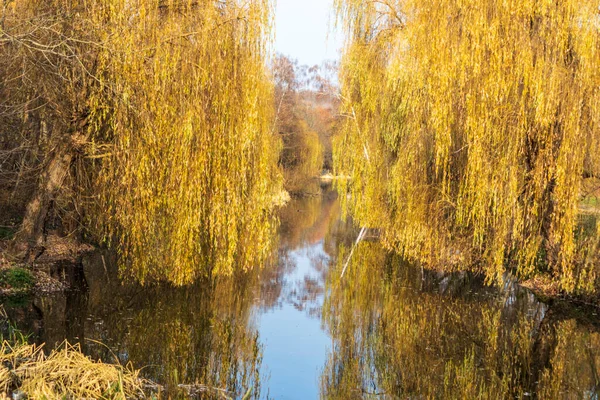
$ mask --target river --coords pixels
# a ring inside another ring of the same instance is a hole
[[[107,252],[95,252],[85,256],[79,265],[61,265],[57,272],[72,282],[73,289],[64,293],[3,300],[8,316],[21,329],[32,334],[32,340],[54,349],[65,340],[80,344],[82,351],[95,359],[134,365],[167,398],[347,399],[374,398],[550,398],[597,399],[600,392],[600,320],[593,310],[583,310],[556,304],[547,306],[508,278],[503,288],[486,287],[480,278],[465,273],[443,274],[418,268],[385,251],[372,231],[355,249],[343,279],[340,274],[359,231],[349,220],[343,221],[336,193],[328,186],[314,189],[312,196],[294,199],[281,211],[278,247],[271,260],[249,272],[228,278],[208,279],[185,289],[166,286],[143,287],[118,281],[115,258]]]

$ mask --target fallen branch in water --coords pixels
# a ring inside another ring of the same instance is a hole
[[[363,227],[360,232],[352,249],[349,255],[342,272],[341,277],[342,278],[343,278],[350,261],[355,249],[359,243],[364,237],[366,233],[366,229],[367,228]]]

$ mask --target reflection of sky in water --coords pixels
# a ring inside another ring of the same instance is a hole
[[[90,254],[82,264],[89,283],[83,290],[38,297],[22,305],[4,306],[11,318],[22,330],[34,333],[35,341],[48,343],[48,349],[66,339],[82,343],[85,353],[98,360],[129,362],[143,368],[147,378],[172,387],[197,382],[231,390],[232,397],[239,398],[255,383],[254,376],[261,375],[259,397],[278,399],[313,399],[321,397],[353,398],[385,389],[386,382],[393,384],[401,374],[410,383],[411,377],[427,376],[427,380],[413,380],[413,393],[425,395],[399,398],[425,398],[444,387],[444,364],[460,365],[473,347],[480,349],[476,374],[486,382],[499,371],[498,361],[512,357],[512,349],[527,349],[524,361],[503,366],[502,377],[515,372],[525,381],[514,382],[515,388],[533,396],[542,373],[551,372],[553,362],[562,375],[549,375],[552,379],[564,377],[563,393],[546,398],[598,398],[597,374],[600,357],[596,310],[591,310],[580,322],[541,302],[507,276],[500,291],[482,285],[481,279],[463,273],[445,274],[412,267],[386,254],[378,245],[367,241],[358,247],[345,279],[346,285],[338,285],[340,271],[328,274],[337,257],[346,257],[359,231],[339,220],[339,207],[333,193],[325,189],[323,196],[294,199],[283,212],[278,261],[239,280],[221,279],[211,289],[203,283],[187,288],[158,287],[150,288],[116,284],[116,264],[108,263],[115,278],[109,278],[102,253]],[[496,344],[485,349],[490,328]],[[340,380],[340,373],[355,373],[356,377]],[[327,313],[322,311],[327,282]],[[396,393],[398,386],[390,386],[387,392]],[[258,342],[258,351],[253,347],[255,338]]]
[[[307,246],[291,252],[292,259],[295,261],[296,267],[294,270],[285,277],[286,285],[293,285],[303,281],[307,278],[321,280],[321,274],[316,269],[313,261],[320,256],[328,259],[329,257],[325,252],[323,248],[323,241],[320,241],[316,244],[311,246]]]
[[[319,378],[330,347],[330,337],[321,329],[320,312],[323,300],[324,275],[321,268],[326,265],[329,258],[323,248],[323,240],[313,245],[307,245],[289,253],[289,259],[294,265],[283,278],[282,290],[276,306],[258,316],[259,337],[264,346],[263,371],[268,378],[267,385],[269,398],[280,399],[315,399],[319,397]]]
[[[330,348],[330,339],[321,328],[321,324],[318,319],[310,318],[303,312],[299,311],[292,305],[287,304],[261,316],[259,329],[261,341],[265,345],[263,363],[263,368],[268,377],[269,397],[276,399],[314,399],[319,398],[319,377],[326,360],[326,356]]]

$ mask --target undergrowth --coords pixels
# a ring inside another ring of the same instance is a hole
[[[0,273],[0,286],[14,289],[19,290],[27,290],[34,286],[35,280],[33,274],[28,270],[23,268],[17,267],[1,270]]]

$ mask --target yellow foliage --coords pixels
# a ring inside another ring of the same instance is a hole
[[[281,191],[282,177],[277,165],[281,143],[272,129],[273,110],[272,105],[273,87],[266,68],[266,60],[270,53],[272,4],[270,0],[231,1],[195,0],[139,0],[65,1],[18,0],[15,11],[6,20],[7,31],[24,40],[13,42],[28,51],[18,54],[24,59],[32,59],[31,65],[41,65],[36,84],[49,89],[42,95],[48,102],[39,107],[53,111],[39,117],[54,125],[51,148],[70,141],[81,156],[75,160],[75,200],[77,212],[82,211],[94,235],[116,244],[122,256],[123,272],[142,282],[158,279],[181,285],[207,274],[230,274],[236,268],[248,269],[261,262],[270,251],[276,226],[272,212],[274,196]],[[32,98],[43,91],[32,84]],[[47,32],[48,39],[33,36],[38,31]],[[41,42],[28,50],[32,37]]]
[[[288,149],[284,148],[283,155],[293,159],[292,165],[282,164],[283,169],[285,186],[289,191],[294,192],[305,190],[309,181],[319,176],[322,169],[324,156],[323,146],[320,141],[317,133],[311,130],[304,120],[300,120],[298,124],[299,132],[294,132],[291,138],[286,141],[292,146]]]
[[[140,282],[150,278],[166,278],[177,284],[185,284],[208,272],[231,274],[236,264],[247,270],[257,264],[269,253],[275,221],[269,214],[274,195],[278,192],[280,176],[276,166],[279,146],[271,130],[271,108],[272,86],[265,72],[271,8],[269,0],[222,2],[186,2],[169,4],[167,12],[161,12],[154,2],[115,0],[104,4],[102,13],[96,13],[99,24],[105,18],[107,50],[99,56],[103,64],[102,78],[119,96],[109,98],[114,111],[107,121],[112,128],[113,155],[103,166],[97,183],[103,194],[99,216],[110,233],[118,233],[122,252]],[[103,119],[102,110],[97,109],[96,119]]]
[[[346,207],[363,226],[384,228],[386,244],[415,260],[448,269],[482,266],[490,281],[500,279],[509,264],[519,276],[526,277],[548,268],[566,291],[591,291],[595,283],[594,262],[588,262],[586,246],[576,241],[578,210],[583,175],[596,175],[600,169],[600,53],[598,5],[595,1],[489,0],[416,0],[375,2],[364,0],[336,0],[336,9],[349,37],[342,64],[341,81],[344,100],[342,107],[347,118],[335,145],[334,162],[339,173],[353,176],[352,182],[340,182],[340,191],[352,194]]]

